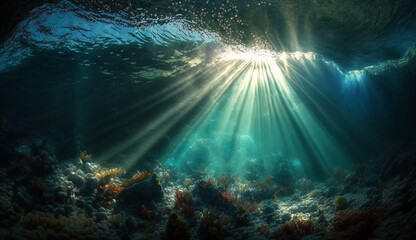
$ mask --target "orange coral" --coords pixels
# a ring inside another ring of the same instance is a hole
[[[83,161],[81,162],[86,162],[91,159],[92,155],[87,153],[87,151],[85,150],[83,151],[81,151],[80,154],[80,159]]]
[[[122,182],[121,185],[124,188],[126,188],[132,185],[133,184],[140,182],[149,177],[152,175],[152,171],[149,172],[145,171],[144,171],[141,173],[138,171],[136,175],[135,175],[129,180],[125,182]]]
[[[120,168],[112,168],[114,169],[109,169],[104,171],[98,170],[95,174],[96,176],[100,181],[110,176],[116,176],[121,174],[123,170]]]

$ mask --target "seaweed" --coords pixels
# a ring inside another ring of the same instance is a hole
[[[335,203],[335,207],[337,211],[344,210],[348,207],[347,199],[344,197],[337,197],[334,202]]]
[[[203,237],[207,239],[222,239],[229,235],[229,230],[231,221],[231,217],[226,215],[223,216],[218,218],[215,215],[215,210],[209,211],[205,210],[202,215],[200,222],[200,231]]]
[[[304,220],[296,216],[294,216],[291,221],[285,224],[279,228],[274,232],[273,231],[272,237],[273,239],[286,240],[298,240],[300,239],[304,236],[314,233],[314,230],[312,222],[310,219]]]
[[[194,218],[196,217],[195,208],[193,202],[191,193],[187,192],[183,192],[178,189],[177,188],[176,193],[175,209],[179,210],[179,213],[183,216],[187,218]]]
[[[83,163],[84,163],[90,160],[92,156],[91,154],[88,154],[86,150],[82,151],[80,153],[80,158]]]
[[[114,168],[102,171],[100,168],[96,170],[95,175],[99,180],[100,181],[102,181],[107,178],[111,176],[112,177],[122,174],[123,170],[120,168]]]

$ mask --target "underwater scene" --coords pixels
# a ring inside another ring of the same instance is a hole
[[[177,240],[199,239],[300,240],[416,240],[416,1],[410,0],[124,0],[1,0],[0,8],[0,239],[124,239],[150,239]]]

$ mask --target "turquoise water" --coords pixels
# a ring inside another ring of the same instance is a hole
[[[289,165],[297,176],[324,177],[332,173],[334,167],[349,168],[368,159],[388,142],[414,137],[414,98],[411,93],[415,49],[414,12],[405,5],[387,4],[383,11],[368,7],[368,13],[361,13],[361,4],[345,7],[346,15],[335,15],[342,11],[337,2],[319,7],[314,2],[308,8],[284,2],[218,2],[197,3],[189,1],[163,3],[157,1],[146,8],[130,6],[124,10],[103,1],[101,10],[82,2],[62,2],[44,5],[32,11],[0,49],[1,106],[3,114],[15,127],[28,132],[45,132],[59,140],[58,155],[67,156],[88,148],[102,164],[122,166],[127,169],[152,165],[157,162],[188,174],[228,175],[250,179],[273,175],[283,163]],[[356,26],[355,21],[366,18],[362,14],[367,14],[367,20]],[[357,18],[348,18],[352,14]]]

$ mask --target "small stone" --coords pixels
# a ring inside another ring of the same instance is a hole
[[[59,191],[55,196],[57,202],[61,203],[65,203],[67,200],[67,194],[64,192],[63,191]]]
[[[94,167],[92,163],[87,162],[83,164],[82,169],[86,174],[91,173],[95,172],[94,171]]]
[[[84,186],[85,182],[84,178],[81,176],[73,172],[69,174],[68,180],[70,180],[76,187],[80,188]]]
[[[98,178],[94,177],[90,177],[92,178],[87,178],[85,182],[85,189],[91,191],[98,188],[99,186],[99,182]]]
[[[67,216],[64,208],[62,207],[58,207],[55,211],[54,215],[57,219],[59,216]]]
[[[79,168],[76,172],[76,174],[84,178],[85,178],[85,173],[80,169]]]
[[[73,207],[70,205],[66,205],[65,207],[64,205],[65,215],[66,216],[72,215],[71,214],[73,211]]]
[[[102,221],[107,219],[107,216],[105,212],[99,212],[95,214],[96,220],[99,221],[97,222]]]

